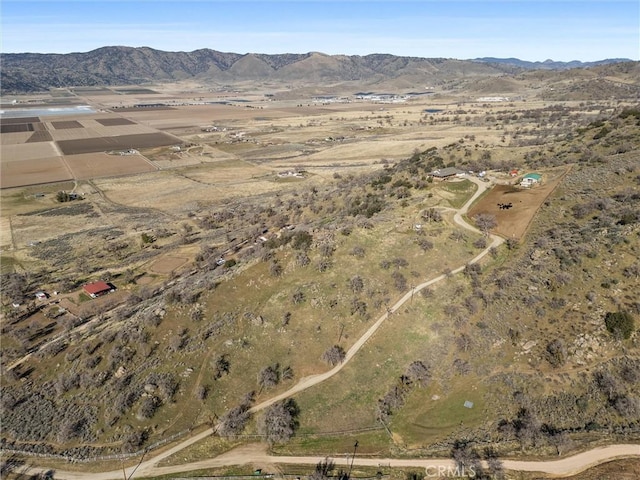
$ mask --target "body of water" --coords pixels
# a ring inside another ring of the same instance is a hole
[[[96,113],[96,110],[87,105],[77,105],[79,106],[67,107],[53,107],[23,108],[13,108],[0,110],[0,115],[4,118],[13,118],[36,117],[54,116],[78,114],[85,114]]]

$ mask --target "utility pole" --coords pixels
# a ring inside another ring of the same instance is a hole
[[[348,478],[350,478],[356,453],[356,451],[358,446],[358,442],[357,439],[354,445],[354,450],[350,467],[349,469]]]

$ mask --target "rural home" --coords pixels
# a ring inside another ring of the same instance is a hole
[[[97,281],[84,285],[83,289],[85,293],[87,293],[90,297],[94,298],[114,291],[115,289],[110,285],[105,282],[101,281]]]
[[[524,176],[520,183],[521,186],[525,187],[529,187],[533,186],[533,185],[541,182],[542,177],[540,174],[536,173],[531,173]]]
[[[465,172],[454,167],[446,167],[448,168],[439,169],[432,172],[431,175],[437,180],[445,180],[457,177],[465,176]]]

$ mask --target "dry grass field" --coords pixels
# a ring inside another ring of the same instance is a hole
[[[128,155],[110,155],[102,152],[100,153],[69,155],[65,155],[64,159],[72,173],[74,179],[83,180],[104,177],[121,176],[125,176],[147,172],[156,171],[155,167],[149,163],[147,159],[138,154]]]

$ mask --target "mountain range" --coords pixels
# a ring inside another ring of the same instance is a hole
[[[167,52],[144,47],[107,46],[83,53],[55,54],[21,53],[6,53],[0,55],[1,66],[0,77],[3,94],[47,91],[51,88],[80,86],[140,85],[191,79],[214,84],[230,84],[246,81],[273,82],[289,84],[321,85],[357,82],[361,85],[383,86],[392,82],[395,87],[406,88],[417,85],[441,85],[452,80],[473,77],[493,77],[518,74],[533,69],[558,70],[630,61],[626,59],[613,59],[590,63],[574,62],[528,62],[517,59],[482,58],[466,60],[396,56],[388,54],[374,54],[362,56],[329,55],[318,52],[299,54],[243,54],[222,52],[210,49],[202,49],[189,52]]]

